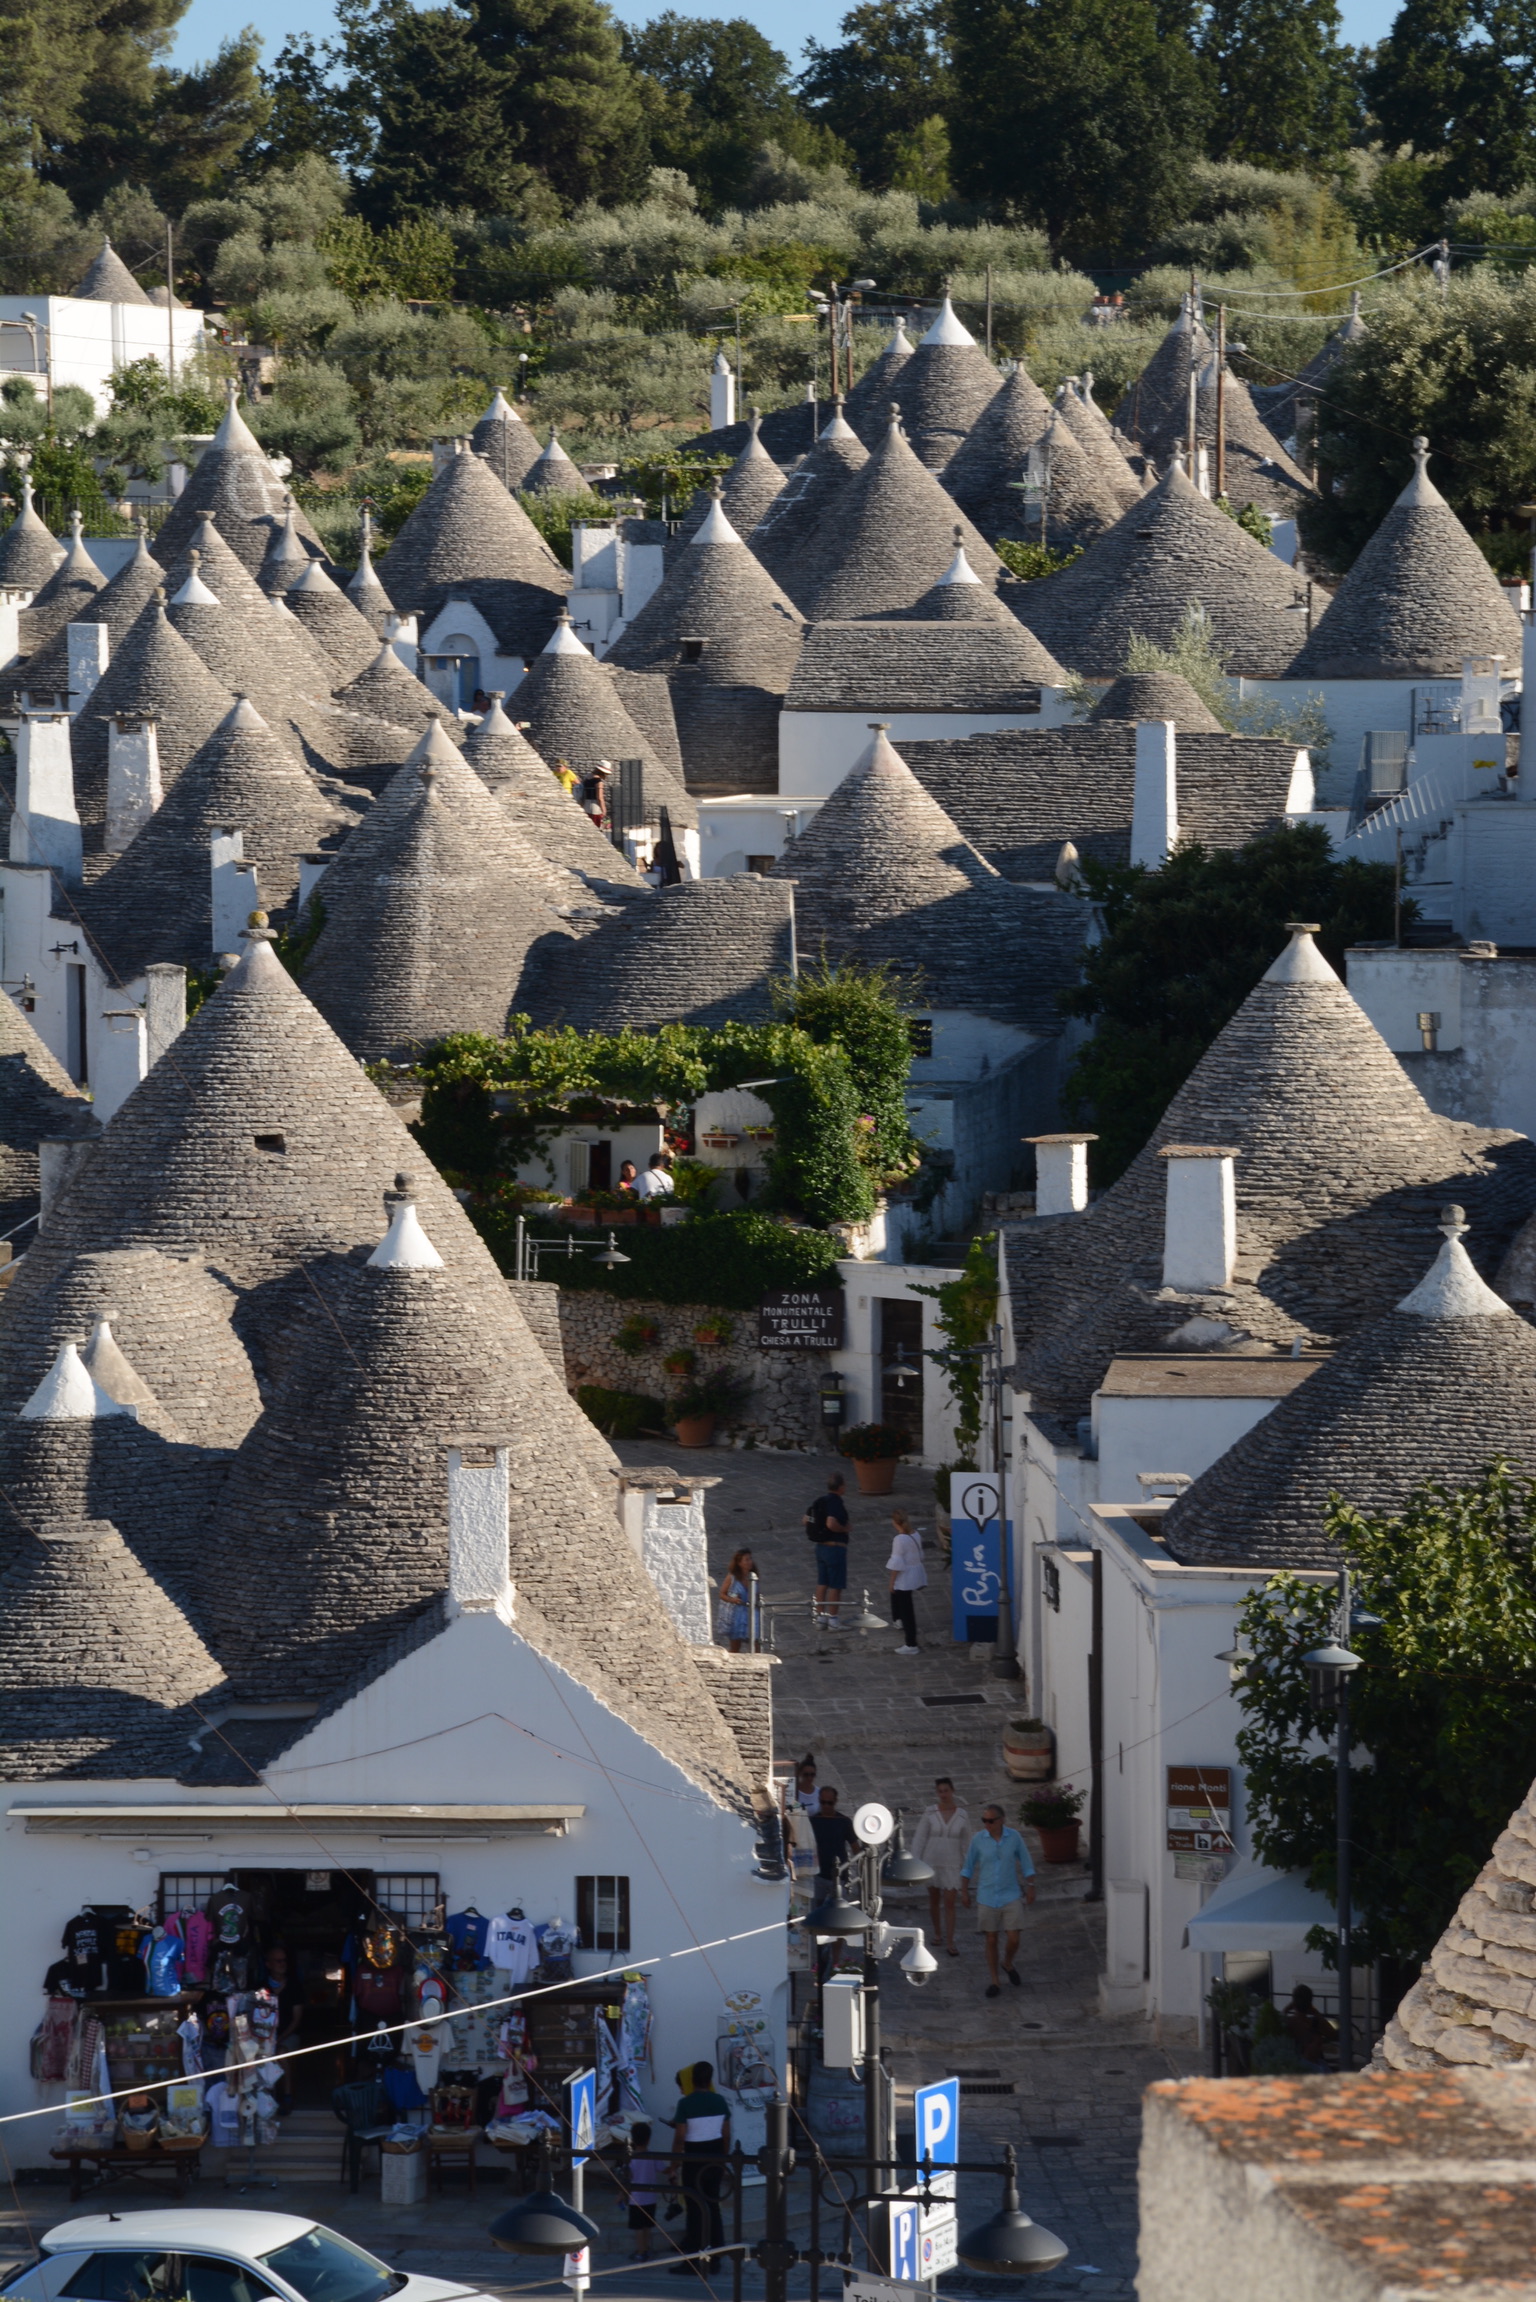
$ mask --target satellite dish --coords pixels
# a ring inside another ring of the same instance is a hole
[[[895,1826],[894,1816],[888,1808],[876,1802],[869,1802],[858,1808],[853,1815],[853,1826],[856,1836],[867,1846],[876,1846],[883,1844],[892,1836]]]

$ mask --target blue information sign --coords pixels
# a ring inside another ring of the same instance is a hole
[[[996,1473],[958,1472],[951,1474],[952,1536],[951,1563],[953,1635],[957,1641],[972,1643],[996,1638],[1000,1596],[1007,1574],[1005,1528],[1000,1508],[1001,1482]]]

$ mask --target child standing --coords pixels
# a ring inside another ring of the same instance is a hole
[[[656,2226],[667,2175],[668,2158],[649,2154],[652,2130],[648,2122],[638,2121],[632,2127],[630,2135],[630,2181],[628,2225],[635,2238],[635,2249],[628,2258],[634,2263],[650,2260],[650,2240]]]

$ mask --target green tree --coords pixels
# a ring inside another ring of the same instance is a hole
[[[1160,236],[1176,218],[1187,195],[1191,160],[1203,146],[1210,113],[1209,72],[1178,28],[1165,28],[1151,0],[950,0],[952,67],[948,107],[957,185],[964,194],[1001,203],[1013,214],[1044,227],[1056,255],[1135,254]]]
[[[1496,1463],[1470,1488],[1420,1487],[1398,1517],[1370,1515],[1334,1497],[1327,1529],[1356,1574],[1360,1607],[1381,1622],[1351,1630],[1349,1643],[1364,1665],[1351,1681],[1351,1724],[1362,1758],[1352,1780],[1353,1897],[1357,1916],[1356,1956],[1423,1962],[1530,1786],[1536,1735],[1536,1485]],[[1314,1738],[1326,1729],[1313,1710],[1301,1656],[1334,1630],[1335,1589],[1283,1575],[1250,1597],[1240,1618],[1240,1642],[1253,1652],[1237,1696],[1245,1722],[1238,1735],[1255,1850],[1275,1870],[1303,1870],[1312,1886],[1331,1898],[1335,1889],[1335,1760]]]
[[[1408,146],[1419,156],[1444,160],[1440,183],[1447,198],[1479,190],[1510,192],[1536,177],[1536,17],[1528,0],[1405,0],[1366,77],[1366,92],[1388,148]]]
[[[937,0],[865,0],[841,19],[842,41],[834,47],[808,40],[799,88],[802,102],[850,151],[862,183],[877,190],[902,183],[925,194],[923,186],[908,181],[925,158],[932,165],[932,122],[942,123],[948,101],[948,51],[943,12]]]
[[[598,0],[473,0],[472,20],[476,49],[502,82],[504,119],[517,144],[517,157],[540,174],[561,200],[610,202],[642,194],[650,164],[639,93],[610,10]]]
[[[89,526],[108,523],[111,497],[121,493],[121,475],[110,469],[98,471],[95,404],[91,394],[74,385],[56,386],[51,409],[26,378],[14,378],[0,385],[0,491],[19,503],[23,470],[29,472],[41,514],[54,529],[63,528],[72,509],[79,507]]]
[[[1285,922],[1303,918],[1320,922],[1319,946],[1342,974],[1344,950],[1352,943],[1392,934],[1394,876],[1389,866],[1334,859],[1326,831],[1305,825],[1261,836],[1239,850],[1210,852],[1193,843],[1177,849],[1159,873],[1135,867],[1082,866],[1083,879],[1102,914],[1105,933],[1085,951],[1082,982],[1062,998],[1068,1012],[1093,1022],[1093,1036],[1077,1056],[1068,1079],[1067,1103],[1098,1130],[1093,1169],[1098,1184],[1112,1182],[1146,1143],[1171,1098],[1285,944]]]
[[[1337,164],[1351,141],[1359,108],[1355,52],[1341,42],[1341,19],[1336,0],[1211,0],[1197,44],[1214,75],[1215,101],[1208,146],[1213,157],[1281,168]]]
[[[671,10],[624,36],[624,55],[639,77],[653,163],[682,171],[693,184],[704,207],[712,213],[740,204],[747,190],[756,153],[764,141],[773,140],[797,156],[813,161],[836,156],[835,140],[801,114],[790,81],[788,59],[745,17],[728,20],[686,18]]]
[[[865,1161],[881,1178],[900,1173],[916,1163],[918,1147],[906,1113],[906,1090],[911,1061],[911,1034],[894,970],[884,966],[865,967],[853,962],[832,963],[823,954],[816,962],[803,966],[795,977],[774,987],[776,1010],[818,1044],[839,1047],[847,1059],[865,1128]]]

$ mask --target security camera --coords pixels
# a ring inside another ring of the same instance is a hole
[[[929,1950],[920,1931],[900,1963],[901,1970],[908,1982],[915,1987],[923,1987],[937,1970],[937,1961]]]

